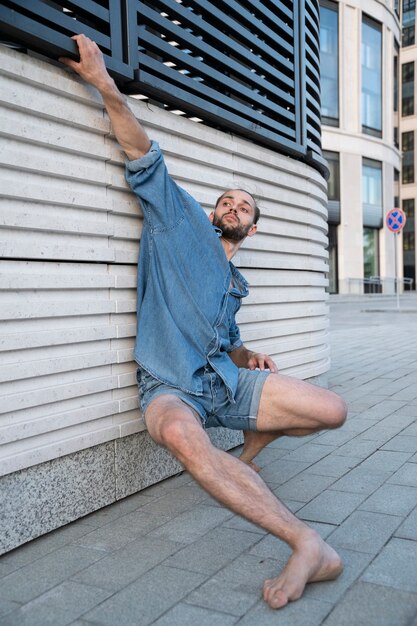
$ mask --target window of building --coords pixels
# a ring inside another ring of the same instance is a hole
[[[328,224],[339,225],[340,223],[340,175],[339,152],[323,151],[323,156],[327,161],[329,172],[329,177],[327,182],[328,188],[327,187],[328,201]]]
[[[382,163],[364,157],[362,167],[362,193],[363,215],[363,222],[364,226],[378,228],[382,227],[382,206],[383,202],[382,193]]]
[[[399,208],[400,206],[399,192],[400,190],[399,185],[400,177],[400,173],[398,169],[394,168],[393,167],[394,189],[394,197],[393,208]]]
[[[382,136],[382,66],[381,62],[382,54],[382,33],[380,24],[364,16],[362,22],[362,44],[361,48],[362,66],[362,132],[378,136]]]
[[[338,8],[336,3],[323,0],[320,4],[320,63],[321,85],[321,108],[322,122],[328,125],[339,126],[339,98],[338,94],[339,90],[338,53]]]
[[[402,208],[406,216],[406,228],[409,224],[411,222],[409,221],[414,219],[415,203],[415,202],[414,198],[410,199],[404,199],[403,201]]]
[[[335,152],[327,151],[323,151],[323,156],[327,161],[328,167],[330,172],[328,182],[328,199],[335,201],[340,201],[340,174],[339,153]]]
[[[402,133],[402,184],[414,183],[414,131],[410,131]]]
[[[371,159],[363,158],[362,167],[362,189],[363,223],[364,277],[379,276],[379,230],[382,226],[383,205],[382,187],[382,163]],[[375,285],[370,285],[368,290],[367,285],[364,291],[377,289]]]
[[[402,34],[402,46],[405,47],[410,46],[415,44],[415,0],[403,0],[403,11]]]
[[[402,95],[401,93],[402,101],[402,116],[414,115],[414,62],[410,62],[402,64]]]
[[[365,228],[363,230],[363,239],[364,261],[364,277],[369,278],[372,276],[379,276],[379,230],[374,228]]]
[[[393,108],[394,112],[398,112],[398,95],[399,73],[399,46],[398,42],[394,39],[394,46],[393,69]]]
[[[405,278],[412,279],[414,290],[416,286],[415,280],[416,276],[416,267],[415,230],[415,201],[414,197],[409,199],[404,199],[402,203],[402,208],[406,216],[406,222],[403,231],[403,274]]]

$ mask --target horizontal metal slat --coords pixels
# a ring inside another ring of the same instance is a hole
[[[229,70],[233,66],[240,74],[226,75],[215,68],[211,67],[209,71],[205,68],[204,62],[199,59],[184,53],[152,33],[143,26],[138,30],[140,40],[144,43],[148,44],[148,49],[160,54],[163,58],[164,52],[172,62],[177,62],[182,71],[185,69],[192,71],[210,81],[224,82],[227,78],[227,88],[232,90],[237,94],[247,95],[249,100],[262,104],[262,100],[258,97],[258,92],[265,93],[272,97],[281,99],[287,105],[294,106],[295,102],[294,96],[290,93],[281,89],[274,84],[253,72],[249,78],[245,67],[236,67],[237,64],[229,65]],[[236,80],[237,76],[241,76],[241,80]],[[278,73],[276,78],[280,79]],[[236,79],[231,77],[236,75]],[[141,58],[147,58],[147,55]]]

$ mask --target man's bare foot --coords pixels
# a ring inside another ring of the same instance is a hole
[[[289,602],[300,598],[307,583],[336,579],[343,570],[343,564],[338,554],[312,530],[309,538],[302,543],[293,553],[282,572],[276,577],[265,581],[263,589],[263,597],[270,607],[276,609],[282,608]]]
[[[260,468],[257,464],[253,463],[253,460],[263,448],[282,434],[277,432],[268,432],[244,431],[244,443],[242,452],[239,459],[251,467],[254,471],[259,472]]]

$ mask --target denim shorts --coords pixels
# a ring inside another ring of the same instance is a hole
[[[239,368],[238,385],[234,404],[229,400],[227,389],[221,378],[215,371],[208,367],[201,374],[203,386],[203,395],[199,396],[193,395],[159,381],[142,368],[137,369],[137,378],[139,389],[141,411],[144,416],[147,408],[152,401],[159,396],[168,394],[176,396],[198,413],[204,428],[221,427],[237,430],[256,430],[256,422],[263,385],[270,374],[269,370],[262,371]]]

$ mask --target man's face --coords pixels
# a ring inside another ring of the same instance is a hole
[[[255,234],[257,226],[254,224],[255,210],[255,204],[251,195],[244,191],[233,189],[225,192],[216,206],[215,211],[210,214],[210,218],[214,226],[219,227],[222,231],[222,236],[226,239],[236,242],[240,242],[248,236]]]

